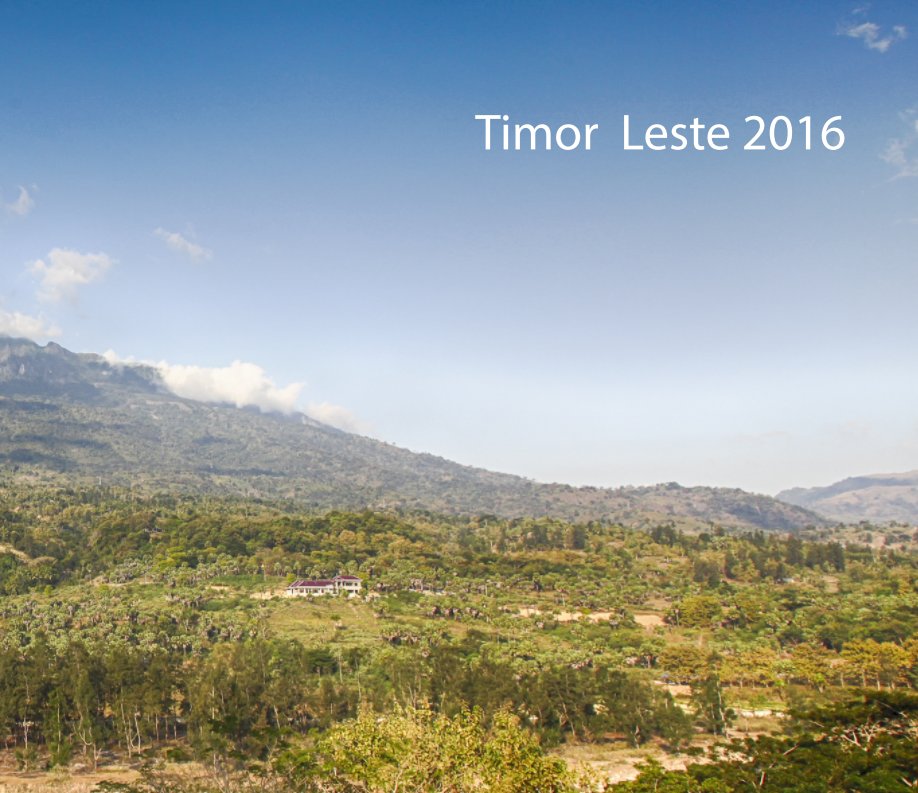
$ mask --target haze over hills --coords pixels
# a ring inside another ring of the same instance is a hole
[[[843,522],[856,523],[864,520],[879,523],[894,521],[918,525],[918,470],[904,473],[867,475],[847,478],[826,487],[796,488],[783,491],[776,496],[782,501],[816,511],[829,518]]]
[[[140,365],[111,364],[98,355],[73,353],[52,342],[43,347],[27,340],[0,337],[0,471],[18,475],[37,474],[163,489],[291,498],[314,508],[404,508],[513,517],[550,515],[575,520],[607,518],[631,523],[672,519],[687,526],[708,524],[787,531],[824,522],[818,515],[799,507],[736,489],[680,486],[676,484],[608,489],[537,483],[521,477],[474,468],[339,430],[298,413],[289,415],[180,398],[166,388],[156,368]]]

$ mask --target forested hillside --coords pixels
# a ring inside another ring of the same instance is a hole
[[[670,518],[691,529],[713,524],[787,531],[824,523],[822,518],[806,510],[742,490],[672,485],[607,489],[538,483],[515,476],[463,466],[429,454],[419,454],[322,424],[300,414],[284,415],[178,398],[166,389],[154,368],[110,364],[97,355],[74,354],[53,343],[42,348],[31,341],[0,338],[0,471],[34,477],[29,481],[98,482],[130,486],[140,490],[290,498],[309,508],[379,508],[426,509],[444,513],[491,514],[507,517],[553,516],[570,520],[606,519],[648,525]]]
[[[681,773],[652,766],[626,790],[734,790],[752,775],[760,756],[782,771],[755,790],[783,790],[799,772],[794,752],[806,766],[830,763],[841,770],[799,790],[847,790],[853,773],[875,780],[869,790],[903,790],[914,781],[915,701],[904,695],[918,684],[918,561],[913,554],[762,532],[685,534],[668,522],[639,531],[611,522],[570,523],[550,518],[461,517],[399,512],[304,512],[295,502],[164,494],[148,496],[123,488],[27,487],[11,479],[0,487],[0,715],[8,763],[23,770],[104,768],[115,761],[135,771],[136,779],[98,790],[274,790],[278,791],[577,790],[588,784],[560,760],[580,746],[602,754],[619,746],[685,760],[721,739],[750,739],[711,764]],[[361,597],[283,597],[287,583],[298,578],[327,578],[343,572],[362,578]],[[845,754],[845,738],[870,732],[862,751]],[[755,738],[786,727],[788,738]]]

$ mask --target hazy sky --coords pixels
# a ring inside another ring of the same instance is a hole
[[[603,485],[669,482],[738,486],[765,493],[870,472],[918,469],[918,6],[913,2],[526,3],[4,2],[0,7],[0,331],[162,364],[165,377],[179,393],[298,409],[399,445],[541,480]],[[478,114],[508,114],[512,123],[598,124],[590,151],[486,151]],[[623,151],[622,118],[627,113],[636,137],[651,123],[723,123],[731,130],[729,151]],[[800,124],[787,151],[743,151],[751,115],[813,118],[813,150],[803,150]],[[847,142],[838,152],[821,148],[821,123],[839,114]]]

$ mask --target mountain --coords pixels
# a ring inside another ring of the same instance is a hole
[[[43,347],[26,340],[0,337],[0,471],[9,475],[52,477],[163,490],[176,488],[188,491],[289,498],[315,508],[400,508],[516,517],[550,515],[572,520],[609,519],[635,524],[672,520],[687,527],[703,527],[709,524],[788,531],[823,523],[818,516],[806,510],[736,489],[663,485],[609,489],[538,483],[524,478],[465,466],[428,454],[420,454],[333,428],[300,414],[287,415],[181,398],[168,391],[154,367],[113,364],[94,354],[75,354],[52,342]]]
[[[876,523],[897,522],[918,525],[918,470],[899,474],[879,474],[851,477],[825,487],[795,488],[783,491],[777,495],[778,500],[813,510],[834,520],[852,523],[867,521]]]

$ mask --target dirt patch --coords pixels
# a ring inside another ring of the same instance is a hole
[[[656,614],[635,614],[633,618],[637,624],[643,627],[644,629],[652,632],[655,628],[660,627],[665,625],[663,618]]]
[[[574,771],[586,769],[590,774],[605,783],[617,783],[635,779],[640,773],[639,765],[650,758],[655,759],[668,770],[683,770],[691,763],[703,762],[705,760],[678,753],[668,753],[654,745],[633,748],[622,744],[592,745],[564,745],[556,752],[568,765]]]
[[[690,685],[680,684],[672,684],[662,683],[658,681],[654,681],[654,683],[664,688],[669,694],[675,698],[690,698],[692,691]]]
[[[597,611],[586,615],[588,620],[594,623],[607,622],[611,620],[616,615],[612,612],[606,611]]]

